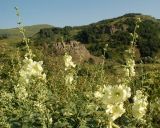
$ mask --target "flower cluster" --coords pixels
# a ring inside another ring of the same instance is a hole
[[[138,90],[137,89],[136,94],[133,99],[134,99],[134,103],[132,107],[132,113],[135,118],[139,120],[143,119],[142,118],[146,113],[148,103],[147,100],[147,96],[143,95],[142,91]]]
[[[67,71],[67,73],[65,79],[65,85],[71,85],[74,79],[73,76],[74,75],[72,71],[70,70],[73,68],[75,68],[76,64],[74,64],[72,60],[72,56],[71,56],[66,53],[65,53],[64,57],[65,67],[65,71]]]
[[[135,59],[134,61],[135,55],[136,41],[138,37],[138,35],[136,31],[138,30],[136,29],[140,27],[139,26],[138,24],[142,21],[140,20],[142,19],[138,18],[136,20],[136,25],[134,31],[134,33],[130,33],[130,34],[132,38],[132,40],[130,46],[128,50],[126,50],[126,55],[128,56],[124,58],[126,58],[126,60],[125,75],[128,77],[134,77],[135,75]]]
[[[109,115],[111,120],[113,121],[122,116],[123,113],[124,115],[125,111],[125,110],[123,106],[123,103],[119,103],[121,104],[109,105],[107,105],[106,113]]]
[[[41,72],[43,72],[42,64],[44,63],[41,61],[37,62],[32,60],[33,59],[30,59],[26,57],[25,58],[23,61],[23,65],[20,71],[19,70],[20,77],[23,81],[24,82],[28,84],[30,79],[31,79],[31,77],[41,78],[43,80],[47,79],[46,78],[46,74]]]
[[[104,87],[101,91],[101,92],[98,91],[94,93],[95,97],[101,99],[102,103],[106,106],[106,112],[109,116],[112,121],[116,120],[118,117],[122,117],[121,116],[125,111],[125,109],[123,107],[124,101],[126,101],[131,95],[131,89],[128,87],[124,85],[118,85],[112,86],[108,85],[110,86],[104,86]]]
[[[71,69],[73,66],[73,69],[76,65],[72,62],[72,56],[71,56],[66,53],[65,52],[64,58],[65,66],[65,70]]]
[[[125,75],[128,77],[134,77],[135,75],[135,63],[134,59],[127,59],[126,62],[127,65]]]
[[[15,91],[18,98],[24,100],[28,97],[28,93],[27,90],[28,86],[26,85],[29,85],[32,80],[36,79],[40,79],[44,81],[46,80],[46,75],[47,74],[43,73],[43,69],[42,66],[43,62],[42,61],[38,62],[34,61],[33,60],[26,57],[25,58],[23,61],[23,64],[19,72],[20,78],[19,76],[18,83],[15,87]]]
[[[135,54],[135,47],[133,41],[131,41],[131,45],[127,51],[126,49],[125,57],[126,55],[125,59],[126,59],[125,74],[126,77],[134,77],[136,75],[135,70],[135,62],[134,58]]]

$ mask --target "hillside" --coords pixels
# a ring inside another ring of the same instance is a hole
[[[53,26],[45,24],[41,24],[39,25],[26,26],[23,28],[25,28],[27,36],[31,37],[32,36],[36,33],[39,32],[40,29],[44,28],[48,28],[53,27]],[[10,29],[0,29],[0,37],[4,35],[5,35],[9,38],[14,38],[12,37],[16,38],[14,37],[20,37],[20,34],[18,28],[12,28]]]
[[[89,24],[90,25],[72,27],[68,26],[61,28],[55,27],[42,29],[36,34],[32,37],[36,45],[40,45],[42,46],[46,43],[51,47],[56,42],[57,42],[61,41],[63,36],[63,40],[67,42],[68,41],[74,40],[79,41],[84,44],[91,53],[96,56],[101,56],[103,53],[103,49],[106,43],[107,45],[108,43],[108,50],[106,54],[106,59],[115,60],[116,62],[123,63],[123,54],[124,52],[127,48],[130,42],[131,38],[130,34],[134,31],[135,22],[137,17],[140,17],[142,21],[138,30],[138,33],[139,37],[137,41],[137,57],[136,59],[138,63],[141,59],[146,63],[151,62],[160,61],[156,58],[160,58],[159,54],[160,48],[160,24],[159,20],[154,18],[154,17],[149,16],[140,14],[130,13],[132,14],[126,14],[122,16],[116,18],[99,21],[100,22]]]
[[[42,49],[45,49],[48,54],[53,54],[55,50],[54,45],[55,44],[62,41],[62,37],[64,42],[76,41],[80,42],[87,48],[91,55],[101,57],[104,52],[103,50],[106,44],[108,44],[107,51],[105,55],[106,60],[116,63],[124,64],[124,51],[127,49],[131,39],[130,33],[134,31],[135,22],[137,17],[140,17],[142,21],[138,30],[139,37],[137,41],[136,58],[136,62],[139,63],[141,59],[146,63],[160,63],[160,20],[150,16],[140,14],[130,13],[116,18],[104,20],[94,23],[88,25],[71,27],[69,26],[63,27],[65,28],[54,27],[50,25],[39,25],[27,26],[25,27],[27,36],[32,38],[32,43],[35,49],[39,45]],[[8,49],[15,49],[15,47],[20,48],[21,40],[21,35],[17,27],[10,29],[0,29],[0,39],[1,49],[5,48]]]
[[[4,51],[6,56],[16,56],[17,52],[17,49],[19,49],[19,47],[17,47],[17,45],[20,41],[21,43],[22,37],[21,33],[20,33],[18,28],[13,28],[9,29],[0,29],[0,46],[1,56],[5,56],[3,55],[1,55],[2,54],[4,54]],[[26,31],[26,35],[29,37],[30,37],[37,33],[40,29],[44,28],[48,28],[53,27],[53,26],[45,24],[41,24],[43,25],[38,25],[26,26],[24,27]]]

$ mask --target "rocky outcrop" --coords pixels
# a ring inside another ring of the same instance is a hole
[[[67,52],[73,57],[74,61],[79,62],[90,61],[90,60],[94,62],[95,63],[97,62],[97,58],[93,56],[90,53],[86,48],[85,45],[80,43],[81,42],[74,41],[71,41],[67,42],[61,42],[53,43],[52,50],[54,53],[54,54],[58,55],[62,55],[66,52]],[[96,58],[96,60],[94,59]]]

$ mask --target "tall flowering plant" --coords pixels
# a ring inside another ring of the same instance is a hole
[[[72,62],[72,56],[71,56],[67,53],[65,53],[64,57],[65,69],[66,73],[65,80],[65,85],[67,85],[71,86],[74,80],[74,74],[73,70],[76,66],[76,64],[74,64],[73,60]]]
[[[128,50],[126,50],[126,54],[125,58],[126,60],[126,64],[124,67],[125,72],[125,76],[121,84],[115,85],[105,85],[100,87],[99,90],[95,91],[94,94],[95,98],[102,103],[103,108],[108,118],[108,120],[107,124],[109,128],[116,127],[114,128],[119,128],[119,126],[114,123],[114,121],[121,117],[126,111],[127,108],[124,108],[124,104],[130,97],[131,99],[131,87],[129,87],[130,83],[132,83],[135,76],[136,75],[135,70],[135,51],[136,41],[138,37],[138,35],[136,31],[139,27],[138,23],[142,22],[141,21],[139,17],[136,21],[136,25],[134,31],[134,33],[131,33],[132,39],[131,44]],[[142,120],[146,112],[148,103],[147,101],[147,97],[144,95],[143,95],[141,90],[137,90],[136,93],[136,94],[133,98],[132,108],[131,113],[135,119],[136,118],[138,120]]]
[[[17,85],[14,85],[14,94],[17,104],[20,104],[16,107],[18,108],[17,110],[15,109],[18,113],[16,113],[18,118],[22,118],[22,120],[26,120],[24,124],[24,122],[22,122],[22,125],[30,125],[33,127],[35,122],[36,122],[40,125],[41,125],[45,128],[49,127],[51,125],[52,119],[50,114],[50,110],[46,107],[50,92],[48,89],[46,82],[47,82],[46,78],[46,74],[44,73],[42,65],[44,63],[41,61],[38,62],[33,60],[33,56],[32,51],[29,46],[28,43],[29,43],[29,39],[25,36],[25,30],[23,27],[20,16],[18,8],[14,8],[16,9],[16,13],[18,17],[19,21],[18,20],[19,29],[22,34],[23,38],[23,40],[26,44],[27,52],[21,65],[20,69],[18,73]],[[22,109],[25,108],[25,110]]]

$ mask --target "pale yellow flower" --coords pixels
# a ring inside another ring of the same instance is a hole
[[[124,69],[125,75],[125,76],[129,77],[130,75],[130,70],[129,69],[125,67]]]
[[[41,79],[45,80],[46,76],[43,72],[42,74],[43,70],[42,66],[43,62],[41,61],[37,62],[32,60],[33,59],[30,59],[26,57],[25,58],[23,61],[24,64],[23,65],[20,71],[19,72],[21,81],[21,83],[23,79],[23,82],[28,83],[29,83],[30,78],[33,76],[39,78],[43,78]]]
[[[113,121],[122,116],[123,113],[125,113],[125,109],[123,107],[124,101],[126,101],[131,95],[131,91],[130,87],[128,87],[122,84],[113,86],[112,85],[104,86],[104,87],[99,89],[99,91],[96,91],[94,94],[95,97],[102,101],[102,103],[106,106],[103,106],[107,108],[104,108],[107,115],[109,116],[111,122],[112,121]]]
[[[67,54],[65,54],[64,57],[65,66],[65,70],[67,70],[73,67],[73,69],[76,65],[72,62],[72,56],[71,56]]]
[[[139,90],[138,91],[137,89],[136,94],[133,99],[134,99],[134,103],[132,107],[132,112],[133,116],[139,120],[143,118],[143,117],[146,113],[148,103],[147,98],[147,96],[143,95],[143,92]]]
[[[127,67],[125,69],[125,75],[129,77],[134,77],[135,75],[135,61],[132,59],[128,58],[126,61]]]
[[[135,70],[136,69],[132,66],[131,68],[130,66],[130,76],[132,77],[136,75]]]
[[[138,17],[137,20],[138,22],[142,22],[140,17]]]
[[[107,105],[106,114],[109,115],[110,119],[113,121],[122,116],[122,114],[126,113],[125,112],[125,109],[123,107],[123,103],[119,103],[121,104],[111,105]]]
[[[104,94],[102,102],[107,105],[108,104],[115,104],[123,102],[127,100],[127,97],[128,99],[131,95],[131,90],[130,88],[125,86],[126,85],[118,85],[114,86],[107,86],[106,89],[105,94]]]
[[[148,104],[141,102],[137,102],[133,104],[135,105],[132,106],[132,113],[134,117],[138,119],[142,119],[146,112],[146,107],[144,107]]]

